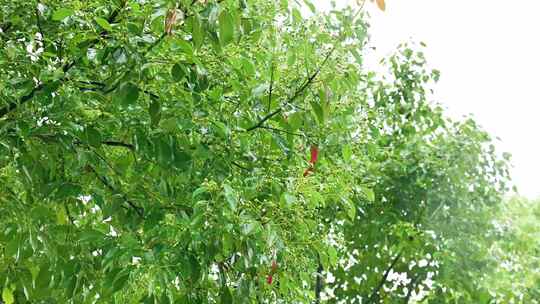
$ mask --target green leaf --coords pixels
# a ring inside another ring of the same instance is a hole
[[[232,304],[233,302],[232,294],[231,293],[228,287],[224,286],[221,289],[220,296],[221,304]]]
[[[225,10],[223,10],[220,15],[219,18],[219,36],[221,44],[224,46],[231,42],[233,40],[234,36],[234,24],[232,16]]]
[[[319,103],[315,101],[311,100],[310,103],[315,114],[318,120],[321,125],[324,124],[324,114],[323,109]]]
[[[153,126],[158,125],[161,117],[161,105],[159,101],[160,100],[154,100],[150,103],[149,108],[149,114],[151,119],[151,123]]]
[[[296,197],[286,192],[281,195],[281,199],[280,200],[282,205],[287,207],[291,207],[297,201]]]
[[[308,0],[304,0],[304,3],[308,6],[312,13],[316,13],[316,9],[314,4],[310,1]]]
[[[165,119],[160,123],[161,128],[169,132],[174,132],[178,131],[179,128],[177,119],[173,117]]]
[[[363,61],[361,56],[359,52],[355,49],[350,49],[351,54],[352,54],[356,61],[359,65],[362,65]]]
[[[375,194],[373,190],[373,189],[363,186],[361,186],[362,190],[362,191],[366,197],[368,201],[373,202],[375,199]]]
[[[113,29],[112,27],[106,19],[99,17],[95,17],[94,19],[99,26],[108,31],[112,31]]]
[[[303,18],[299,10],[296,7],[292,9],[292,17],[295,24],[301,23],[303,20]]]
[[[37,289],[45,289],[49,288],[51,282],[52,276],[52,274],[49,269],[49,265],[42,265],[40,268],[39,274],[37,276],[35,281],[35,285]]]
[[[124,287],[128,281],[130,274],[129,270],[124,269],[116,274],[116,276],[113,282],[112,289],[112,293],[114,293],[118,291]]]
[[[196,198],[204,193],[208,192],[207,188],[205,187],[200,187],[196,189],[192,194],[192,200],[195,200]]]
[[[327,96],[327,91],[324,89],[319,89],[318,93],[319,97],[319,100],[320,104],[324,106],[324,105],[328,103]]]
[[[139,97],[139,89],[135,84],[131,83],[125,83],[116,94],[116,100],[125,106],[135,104]]]
[[[68,223],[68,217],[65,208],[61,207],[58,207],[56,210],[56,220],[58,225],[67,225]]]
[[[53,13],[52,18],[55,21],[60,21],[67,17],[72,15],[74,13],[73,10],[66,8],[60,8]]]
[[[227,255],[231,253],[234,250],[235,246],[235,241],[233,237],[230,233],[223,233],[222,242],[222,246],[223,254]]]
[[[13,301],[15,301],[13,293],[13,289],[8,287],[8,286],[3,287],[2,298],[5,304],[12,304],[16,303]]]
[[[352,157],[352,150],[351,145],[347,144],[342,147],[342,154],[343,158],[346,162],[350,162]]]
[[[183,169],[184,168],[188,165],[190,160],[192,159],[191,154],[187,153],[188,152],[179,149],[175,149],[173,153],[174,161],[174,166],[179,169]]]
[[[199,280],[201,273],[200,265],[198,261],[195,257],[191,255],[189,258],[189,265],[191,274],[191,278],[193,282],[197,282]]]
[[[56,198],[62,200],[69,197],[76,197],[80,195],[81,195],[82,189],[80,185],[75,184],[67,182],[58,185],[58,189],[56,193]]]
[[[171,69],[171,75],[175,81],[179,82],[180,81],[184,79],[186,75],[186,72],[184,67],[178,63],[175,63]]]
[[[304,115],[302,112],[298,111],[291,114],[288,118],[288,122],[292,130],[293,131],[294,131],[301,128],[304,119]]]
[[[261,83],[263,84],[260,84],[252,90],[252,96],[255,98],[259,98],[264,95],[265,92],[269,89],[269,85],[265,83]]]
[[[192,17],[191,19],[193,44],[195,49],[197,49],[203,44],[204,38],[204,29],[203,29],[199,15],[195,13]]]
[[[92,229],[86,229],[80,233],[79,238],[81,242],[96,242],[104,240],[106,236],[102,233],[96,230]]]
[[[4,252],[5,256],[9,257],[18,258],[19,256],[21,244],[20,240],[17,238],[13,238],[4,248]]]
[[[188,42],[184,40],[174,40],[172,43],[174,51],[175,50],[177,50],[185,54],[189,58],[193,57],[193,45]]]
[[[92,127],[86,127],[84,133],[84,138],[87,143],[91,146],[95,148],[99,148],[100,147],[102,142],[102,138],[100,132],[96,129]]]
[[[348,199],[344,197],[343,196],[342,200],[345,206],[344,206],[346,210],[350,220],[353,221],[355,220],[356,214],[356,207],[354,203]]]
[[[328,249],[327,253],[328,253],[329,264],[334,267],[337,265],[338,259],[338,255],[337,251],[334,247],[330,246]]]
[[[224,193],[226,200],[228,203],[231,210],[236,210],[237,201],[236,194],[232,188],[227,184],[224,184]]]

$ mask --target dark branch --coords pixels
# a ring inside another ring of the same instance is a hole
[[[66,212],[67,218],[68,216],[69,221],[73,226],[74,224],[74,219],[67,204],[64,204],[64,208]]]
[[[102,141],[101,144],[104,145],[109,146],[122,147],[127,148],[131,150],[135,150],[135,146],[133,144],[117,141],[110,140],[106,141]],[[59,140],[58,135],[52,134],[39,134],[34,136],[42,140],[47,141],[57,141]],[[72,144],[79,145],[83,144],[84,143],[78,140],[76,140],[72,142],[74,143]]]
[[[10,103],[6,106],[2,108],[0,108],[0,118],[15,110],[19,106],[25,103],[33,98],[36,93],[43,89],[44,86],[45,85],[41,84],[33,88],[31,92],[21,97],[19,101],[14,101]]]
[[[248,132],[251,131],[260,127],[269,119],[280,113],[282,110],[282,108],[279,108],[277,109],[271,113],[262,118],[257,124],[245,130]]]
[[[132,144],[122,142],[114,141],[102,141],[102,144],[105,145],[110,146],[123,147],[127,148],[131,150],[135,150],[135,146]]]
[[[416,287],[416,281],[418,280],[419,276],[420,275],[418,275],[414,277],[408,286],[408,291],[403,303],[406,304],[408,304],[413,291]]]
[[[102,176],[96,171],[94,167],[93,167],[89,165],[88,166],[98,179],[104,185],[112,192],[121,194],[126,203],[142,218],[144,218],[144,210],[143,208],[138,206],[133,202],[126,197],[126,195],[117,190],[117,189],[108,182],[106,178]]]
[[[39,15],[39,11],[36,7],[35,12],[36,20],[36,24],[38,28],[38,30],[41,36],[41,43],[42,43],[44,48],[46,48],[45,43],[45,41],[44,32],[42,28],[40,19]]]
[[[376,288],[373,291],[368,299],[366,303],[374,303],[375,299],[378,299],[378,295],[382,287],[383,287],[387,280],[389,273],[396,264],[401,256],[402,254],[400,251],[392,261],[388,268],[387,268],[380,281]]]
[[[159,99],[159,96],[156,94],[150,91],[146,90],[142,91],[151,97],[151,98],[155,100]]]
[[[243,170],[247,171],[251,171],[250,169],[241,165],[234,161],[232,161],[231,164]]]
[[[302,86],[298,89],[295,92],[285,103],[290,103],[297,99],[306,89],[306,88],[310,86],[314,80],[319,74],[321,70],[324,66],[332,54],[335,50],[337,45],[334,46],[328,53],[325,57],[323,61],[319,66],[316,71],[312,73],[310,77],[306,80]],[[283,110],[280,106],[279,108],[268,114],[261,119],[258,123],[253,126],[245,130],[248,132],[261,127],[267,120],[273,117],[278,114]]]
[[[77,80],[77,82],[83,84],[87,85],[91,85],[96,86],[102,88],[106,86],[104,83],[96,81],[89,81],[81,80]]]
[[[321,294],[323,285],[322,281],[322,277],[323,267],[320,261],[320,259],[319,257],[317,273],[316,275],[315,294],[315,303],[318,304],[320,303]]]
[[[165,33],[163,33],[160,37],[149,46],[146,51],[143,55],[144,56],[148,53],[155,47],[165,38],[167,34]]]
[[[306,137],[306,135],[298,133],[292,132],[285,130],[282,129],[265,126],[261,126],[258,128],[270,130],[275,132],[279,132],[291,135],[303,137]]]
[[[270,76],[270,84],[268,98],[268,102],[267,111],[270,111],[272,96],[273,87],[274,79],[273,80],[274,74],[274,62],[272,57]]]

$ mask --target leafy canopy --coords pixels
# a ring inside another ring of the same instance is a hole
[[[438,71],[427,70],[422,53],[405,46],[385,63],[390,72],[385,79],[361,68],[367,29],[363,13],[350,9],[302,17],[300,4],[292,1],[234,0],[218,1],[130,1],[49,1],[42,3],[3,0],[0,7],[0,247],[0,286],[4,303],[306,303],[328,299],[331,303],[360,297],[371,303],[423,298],[430,301],[469,299],[484,295],[481,286],[462,286],[471,275],[458,264],[466,260],[454,254],[467,247],[460,235],[489,226],[479,214],[497,205],[507,179],[506,165],[489,146],[490,139],[472,120],[456,123],[445,118],[440,108],[427,101],[428,87],[438,79]],[[376,1],[383,10],[385,1]],[[480,261],[476,268],[485,271]]]

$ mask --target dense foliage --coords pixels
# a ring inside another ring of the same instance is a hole
[[[531,200],[515,197],[504,202],[493,220],[494,228],[492,232],[495,241],[490,244],[488,256],[495,269],[488,275],[483,278],[484,283],[492,296],[501,303],[539,303],[540,295],[540,263],[539,259],[540,241],[540,200]]]
[[[500,211],[501,196],[507,189],[507,160],[496,156],[490,137],[470,119],[458,123],[445,118],[442,109],[428,100],[429,90],[440,74],[426,68],[423,54],[405,45],[383,63],[390,71],[383,76],[364,69],[362,63],[368,27],[361,10],[347,9],[318,15],[310,2],[251,0],[199,1],[181,0],[52,1],[40,2],[3,0],[0,7],[0,284],[4,303],[305,303],[326,301],[336,303],[387,303],[423,301],[431,303],[487,303],[496,297],[482,278],[498,271],[489,247],[500,237],[493,230],[492,215]],[[509,251],[502,242],[497,245],[502,255]],[[510,295],[502,284],[499,298]],[[306,7],[314,11],[307,17],[301,13]]]

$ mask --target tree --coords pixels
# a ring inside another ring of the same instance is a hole
[[[347,300],[352,292],[374,302],[410,298],[428,280],[435,280],[437,269],[450,269],[454,259],[445,255],[456,251],[455,236],[463,231],[445,229],[435,222],[445,220],[454,227],[482,226],[475,209],[496,205],[507,181],[505,165],[486,145],[490,139],[471,120],[457,124],[446,119],[439,108],[426,101],[426,85],[439,77],[437,71],[427,71],[422,54],[404,46],[389,62],[392,80],[380,80],[361,66],[367,26],[362,13],[349,9],[303,18],[299,5],[285,1],[118,1],[55,1],[40,3],[6,1],[1,7],[1,34],[0,173],[0,281],[4,302],[139,303],[280,303]],[[413,278],[406,286],[388,286],[398,272],[408,272]],[[430,255],[429,267],[406,268]],[[460,289],[447,274],[439,285]],[[343,262],[352,257],[358,259],[352,274]],[[336,275],[335,284],[328,284],[320,277],[328,272]],[[367,283],[351,287],[361,273]]]
[[[461,122],[454,122],[444,117],[441,108],[426,101],[428,81],[438,80],[438,71],[426,72],[424,55],[405,46],[399,53],[389,59],[391,80],[369,82],[357,98],[365,101],[361,108],[366,115],[356,145],[355,155],[363,157],[357,159],[355,170],[362,173],[359,181],[372,187],[376,196],[369,202],[355,201],[359,215],[344,226],[340,255],[342,263],[330,272],[336,275],[334,286],[337,299],[345,298],[350,301],[360,296],[369,303],[424,300],[436,303],[457,300],[476,303],[486,292],[472,275],[484,273],[489,269],[483,255],[488,249],[484,234],[491,229],[491,217],[502,199],[500,194],[507,191],[508,170],[505,163],[496,156],[489,135],[481,130],[471,118]]]
[[[539,222],[540,208],[538,201],[519,197],[513,197],[504,201],[494,218],[495,226],[490,236],[496,240],[490,244],[488,257],[491,261],[494,270],[483,277],[484,285],[498,302],[538,303],[539,295],[538,288],[540,281],[540,275],[538,271],[538,251],[539,245],[537,236],[540,230]]]

